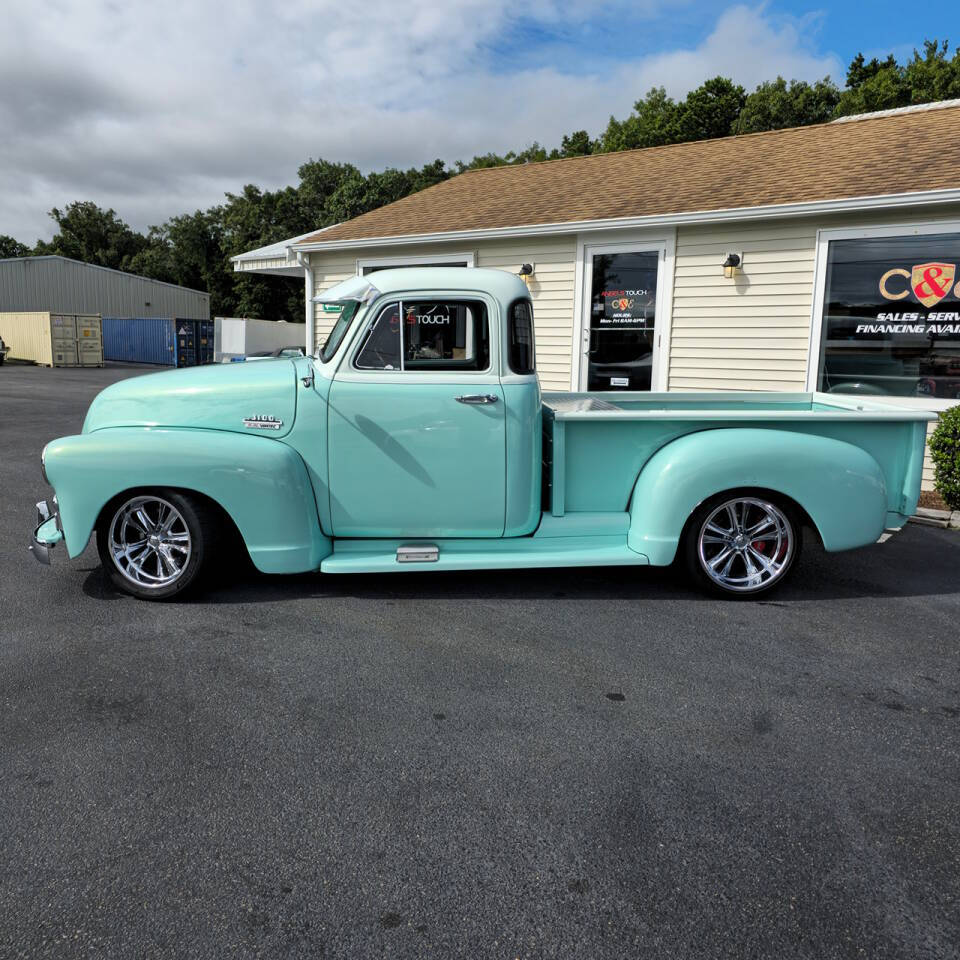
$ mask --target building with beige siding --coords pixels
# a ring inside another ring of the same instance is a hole
[[[313,295],[350,276],[406,265],[441,264],[497,268],[525,275],[535,305],[537,368],[545,388],[557,390],[816,390],[889,397],[895,403],[944,409],[960,399],[960,100],[793,129],[541,163],[473,170],[352,220],[234,257],[236,271],[302,276],[306,285],[308,349],[321,344],[334,320],[313,306]]]

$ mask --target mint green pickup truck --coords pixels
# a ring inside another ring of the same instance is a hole
[[[902,526],[918,505],[927,421],[936,415],[851,396],[785,393],[541,393],[535,369],[532,302],[524,281],[503,271],[422,267],[348,279],[316,299],[336,322],[318,356],[178,370],[124,380],[102,391],[90,406],[81,434],[52,441],[42,453],[43,475],[56,491],[52,503],[42,502],[31,548],[42,562],[61,539],[74,558],[95,534],[102,563],[117,587],[143,599],[168,599],[196,585],[242,541],[254,565],[263,573],[348,573],[685,563],[697,584],[728,597],[754,597],[782,583],[800,555],[804,527],[831,552],[872,544]]]

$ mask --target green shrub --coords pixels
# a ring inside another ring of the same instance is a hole
[[[940,420],[928,443],[934,465],[934,475],[936,489],[951,510],[960,510],[960,405],[940,413]]]

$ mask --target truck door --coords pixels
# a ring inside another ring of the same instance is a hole
[[[335,536],[401,538],[502,537],[505,512],[505,401],[497,370],[497,337],[491,337],[491,305],[478,297],[394,298],[371,309],[369,324],[335,375],[329,398],[329,468],[332,524]]]

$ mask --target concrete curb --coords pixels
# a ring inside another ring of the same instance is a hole
[[[909,518],[911,522],[942,528],[960,529],[960,511],[952,511],[918,507],[915,515]]]

